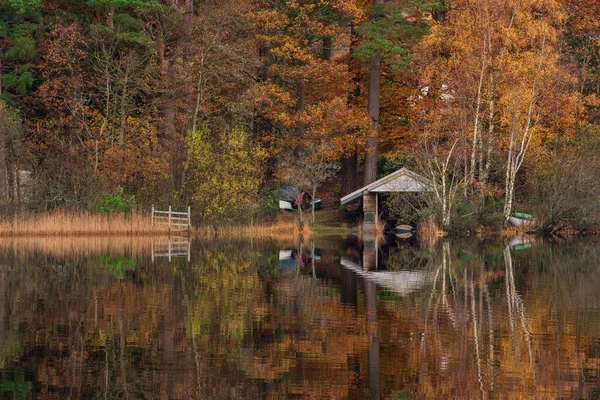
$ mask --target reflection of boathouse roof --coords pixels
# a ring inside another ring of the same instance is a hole
[[[429,282],[431,278],[431,273],[420,271],[363,271],[361,266],[342,257],[340,262],[342,266],[354,272],[358,275],[392,291],[400,295],[406,295],[419,290],[426,286]]]

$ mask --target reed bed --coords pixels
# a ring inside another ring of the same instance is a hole
[[[187,236],[187,232],[169,231],[168,226],[163,224],[152,224],[152,219],[150,213],[131,213],[127,215],[117,214],[98,214],[86,212],[77,212],[59,210],[48,213],[17,215],[10,219],[0,220],[0,238],[84,238],[80,240],[73,240],[66,243],[80,243],[85,247],[87,238],[95,238],[89,241],[93,247],[104,246],[101,237],[121,238],[119,242],[128,237],[148,237]],[[274,223],[215,227],[208,226],[192,228],[190,236],[205,239],[224,237],[255,238],[271,238],[281,240],[294,240],[300,237],[310,238],[313,233],[308,223],[304,224],[301,231],[295,218],[282,218]]]
[[[0,221],[0,237],[10,237],[75,236],[148,236],[167,235],[169,231],[167,225],[152,225],[152,220],[149,213],[131,213],[126,215],[118,214],[98,214],[86,212],[75,212],[59,210],[48,213],[17,215],[10,219]]]

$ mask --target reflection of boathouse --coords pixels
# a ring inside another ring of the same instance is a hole
[[[366,271],[359,265],[342,257],[340,262],[342,266],[354,272],[359,276],[372,281],[376,284],[400,295],[407,295],[421,289],[431,282],[431,273],[423,271]]]

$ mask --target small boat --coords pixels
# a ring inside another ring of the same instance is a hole
[[[508,219],[509,223],[516,227],[521,227],[527,229],[531,229],[535,227],[536,223],[531,214],[529,214],[518,212],[514,212]]]
[[[395,227],[394,231],[397,237],[404,239],[406,239],[412,237],[416,231],[415,230],[411,225],[402,224]]]

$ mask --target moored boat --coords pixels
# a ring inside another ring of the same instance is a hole
[[[531,229],[535,228],[536,222],[531,214],[523,213],[519,212],[515,212],[508,218],[508,222],[514,226],[527,229]]]

